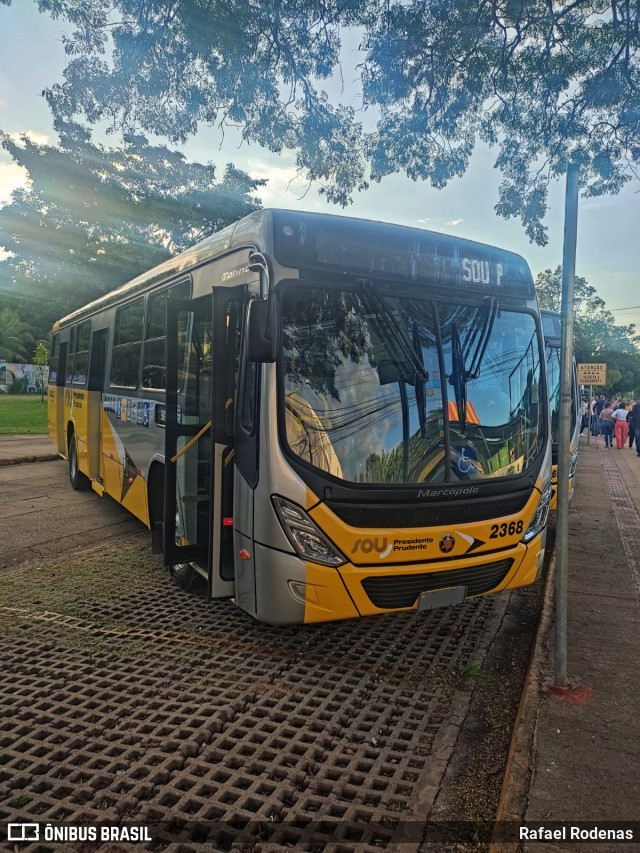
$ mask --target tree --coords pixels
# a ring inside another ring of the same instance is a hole
[[[561,312],[562,294],[562,267],[558,266],[553,272],[549,269],[538,274],[535,285],[539,301],[540,307],[557,312]],[[575,275],[574,286],[574,299],[577,318],[591,318],[596,317],[606,310],[604,300],[598,296],[596,288],[588,284],[585,278]],[[608,322],[613,322],[613,316],[607,311]]]
[[[636,389],[640,390],[640,337],[637,333],[635,325],[621,326],[616,324],[613,314],[605,308],[605,303],[583,277],[575,276],[574,352],[577,363],[607,362],[607,380],[610,393],[624,393]],[[536,288],[541,307],[560,312],[562,285],[562,269],[559,265],[555,271],[547,270],[539,274],[536,280]]]
[[[13,254],[0,265],[2,289],[29,309],[29,316],[40,319],[46,312],[48,329],[56,318],[116,287],[260,206],[259,200],[251,194],[264,183],[228,164],[220,182],[216,182],[214,165],[188,162],[180,152],[149,144],[144,136],[126,135],[122,148],[109,148],[92,143],[89,131],[74,123],[55,122],[60,141],[59,147],[36,144],[25,136],[18,142],[0,132],[2,145],[29,174],[29,186],[13,191],[13,202],[0,210],[0,245]]]
[[[200,125],[239,126],[244,138],[273,150],[296,149],[298,164],[310,179],[321,180],[328,199],[346,205],[355,191],[396,171],[440,187],[465,172],[478,139],[497,147],[496,165],[503,175],[496,211],[504,217],[519,216],[531,240],[544,244],[548,186],[573,160],[579,162],[585,195],[614,193],[637,176],[640,163],[640,6],[628,0],[340,0],[226,0],[37,0],[40,10],[68,20],[77,29],[65,40],[69,61],[62,82],[44,93],[56,116],[68,119],[78,116],[127,132],[154,132],[174,142],[187,140]],[[320,86],[341,71],[341,35],[349,29],[359,34],[361,52],[357,71],[362,114],[349,103],[332,103]]]
[[[26,361],[33,343],[33,339],[29,325],[23,322],[18,314],[9,307],[0,308],[0,360],[13,363]]]
[[[44,342],[40,340],[36,345],[33,357],[33,364],[37,366],[35,372],[41,393],[41,403],[44,399],[44,391],[47,374],[47,368],[49,364],[49,351]]]

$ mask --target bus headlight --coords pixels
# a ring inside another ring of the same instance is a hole
[[[577,465],[579,448],[577,448],[573,451],[570,462],[569,478],[570,480],[575,477]]]
[[[272,503],[284,531],[295,552],[303,559],[322,564],[335,567],[346,563],[345,559],[304,510],[295,504],[278,496],[272,496]]]
[[[530,541],[543,530],[546,524],[549,511],[549,505],[552,494],[552,485],[550,482],[544,489],[533,517],[521,541],[527,543]]]

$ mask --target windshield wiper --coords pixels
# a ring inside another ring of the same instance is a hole
[[[454,321],[452,328],[452,373],[449,378],[449,382],[453,385],[461,433],[464,434],[466,429],[467,381],[480,377],[480,369],[493,328],[499,308],[499,302],[495,297],[491,296],[482,326],[480,331],[471,327],[467,329],[464,344],[460,341],[459,331]],[[467,356],[471,355],[467,367]]]
[[[454,323],[452,329],[451,337],[452,341],[452,372],[449,378],[449,382],[453,386],[459,423],[462,434],[465,434],[466,424],[466,386],[467,380],[464,363],[464,358],[457,325]]]
[[[422,355],[420,346],[414,349],[416,337],[416,329],[414,325],[414,343],[409,339],[397,321],[392,311],[384,299],[371,282],[366,281],[361,283],[361,288],[365,295],[376,310],[383,318],[388,326],[397,345],[405,358],[409,363],[416,375],[415,388],[419,379],[426,383],[429,379],[429,373],[422,362]]]
[[[471,358],[469,366],[466,370],[467,379],[477,379],[480,375],[480,368],[493,328],[494,323],[499,309],[498,299],[492,296],[489,300],[489,304],[480,333],[469,330],[466,338],[464,349],[465,363],[466,361],[466,356],[475,342],[475,349]]]
[[[421,438],[424,438],[426,434],[426,407],[425,380],[419,380],[416,376],[415,390],[416,400]],[[413,326],[413,344],[412,349],[416,353],[424,371],[424,365],[422,349],[420,342],[420,337],[418,324],[414,319]],[[428,378],[428,372],[426,371]]]

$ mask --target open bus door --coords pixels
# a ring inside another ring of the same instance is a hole
[[[211,512],[211,413],[213,357],[211,299],[206,297],[194,300],[167,299],[167,328],[164,515],[163,536],[164,561],[166,565],[196,564],[205,574],[210,563],[209,540]]]
[[[166,565],[194,564],[201,575],[207,578],[209,597],[229,597],[235,594],[233,554],[233,471],[235,400],[240,349],[241,325],[246,287],[214,287],[213,296],[190,300],[167,300],[167,376],[165,448],[164,560]]]

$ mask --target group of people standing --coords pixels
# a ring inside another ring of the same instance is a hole
[[[640,402],[632,401],[628,406],[623,399],[613,400],[607,400],[604,394],[597,397],[593,397],[589,405],[585,402],[585,410],[581,432],[589,421],[592,435],[603,435],[605,446],[613,447],[614,436],[617,449],[622,449],[628,441],[629,449],[635,444],[637,455],[640,456]],[[586,414],[588,405],[589,415]]]

